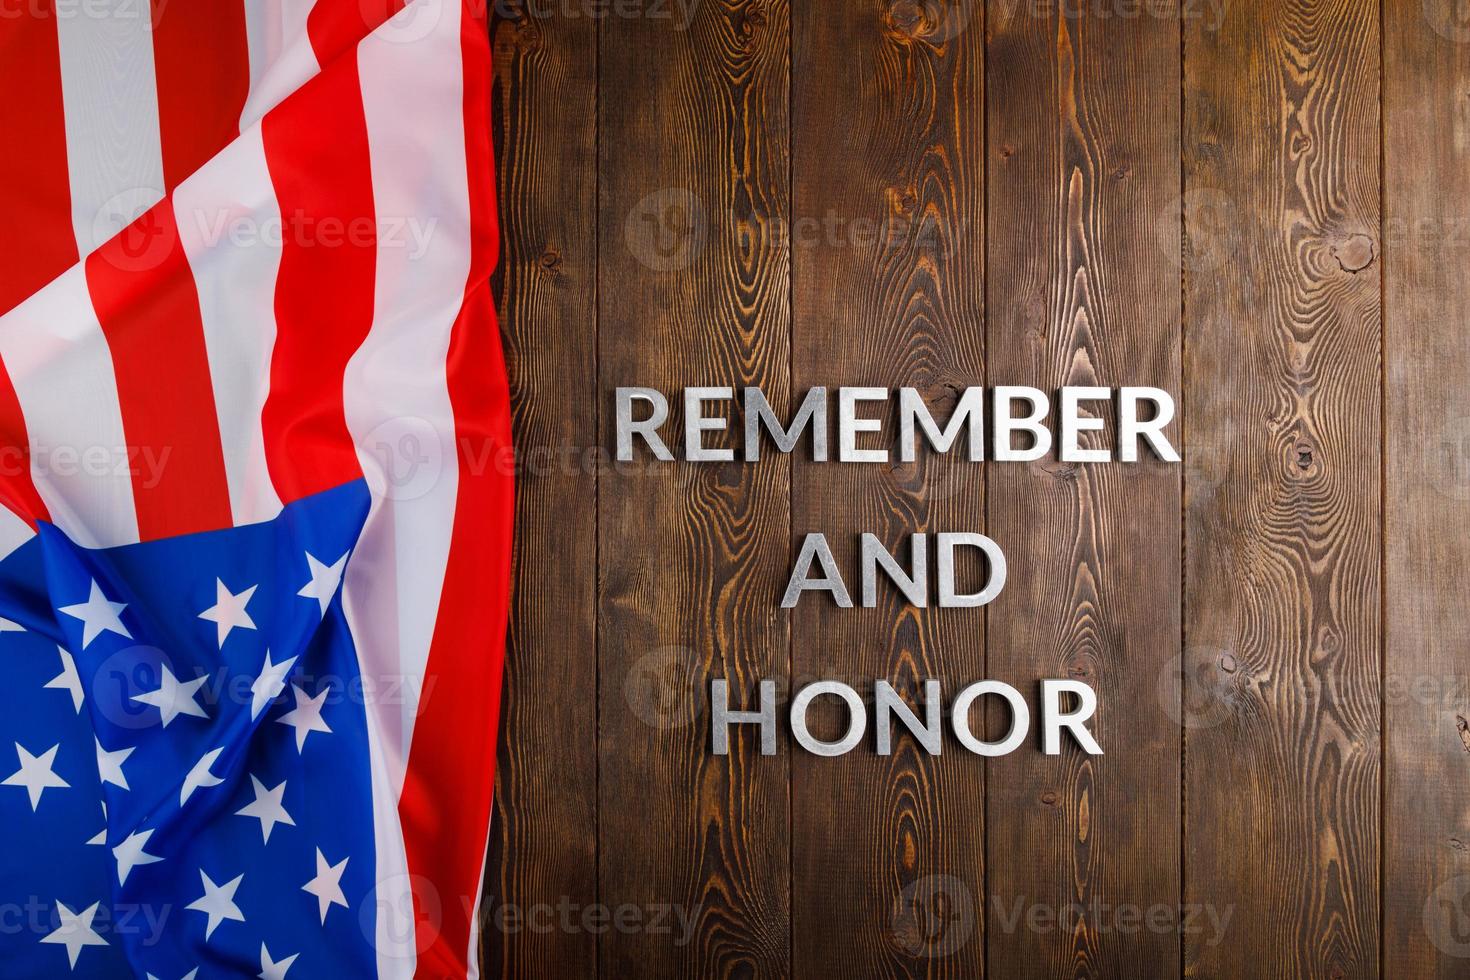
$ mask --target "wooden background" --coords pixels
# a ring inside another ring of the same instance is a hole
[[[503,329],[512,377],[519,462],[516,577],[482,952],[489,977],[1470,977],[1470,533],[1470,21],[1458,0],[1066,0],[912,0],[504,0],[495,25]],[[1158,384],[1179,398],[1182,466],[973,465],[943,457],[885,469],[770,456],[758,465],[608,465],[614,386],[761,385],[781,411],[808,385],[916,385],[941,409],[966,384]],[[764,759],[748,734],[722,759],[707,748],[706,681],[727,676],[738,691],[761,677],[972,681],[1074,675],[1099,690],[1101,758],[1024,749],[988,764],[950,744],[942,757],[860,750],[835,761],[792,752]],[[1008,589],[988,610],[857,609],[776,605],[801,535],[823,530],[846,561],[858,531],[984,530],[1011,561]],[[660,905],[682,910],[693,933],[647,928]],[[583,911],[627,906],[645,925],[619,929]],[[1159,910],[1158,928],[1120,918],[1126,905]],[[569,910],[519,922],[504,908]],[[1043,927],[1074,903],[1093,912]],[[1204,915],[1229,916],[1222,941]]]

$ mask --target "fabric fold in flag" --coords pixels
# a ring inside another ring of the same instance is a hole
[[[0,901],[26,910],[23,929],[0,931],[6,977],[478,977],[476,926],[489,821],[508,594],[512,502],[509,393],[489,289],[497,238],[489,120],[490,48],[483,8],[464,0],[209,0],[196,8],[103,0],[104,24],[72,25],[48,3],[0,23],[0,53],[23,45],[42,85],[26,128],[58,153],[41,208],[13,181],[0,254],[24,256],[25,292],[0,293],[0,642],[11,682],[0,695],[0,816],[12,837],[0,857]],[[40,173],[16,146],[0,148],[0,171]],[[97,63],[148,83],[113,92]],[[147,131],[107,132],[107,119],[145,121]],[[46,244],[29,254],[18,235]]]

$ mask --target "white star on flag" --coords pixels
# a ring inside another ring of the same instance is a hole
[[[308,563],[311,580],[297,592],[298,596],[316,599],[319,603],[322,616],[325,616],[327,610],[340,585],[347,558],[346,554],[330,565],[325,565],[307,551],[305,555]]]
[[[298,752],[302,752],[307,735],[311,732],[331,733],[333,731],[321,717],[322,706],[329,689],[325,688],[314,697],[307,696],[303,688],[293,683],[292,688],[296,706],[275,721],[294,727]]]
[[[25,628],[17,623],[5,618],[0,617],[0,633],[11,632],[25,632]]]
[[[266,946],[262,942],[260,958],[261,971],[258,975],[259,980],[284,980],[287,971],[300,954],[293,954],[279,961],[273,960]]]
[[[216,579],[216,604],[198,615],[200,619],[214,622],[217,627],[218,645],[221,649],[233,628],[256,630],[256,625],[247,611],[246,606],[259,586],[253,585],[238,594],[231,593],[221,579]]]
[[[86,842],[87,845],[105,845],[107,833],[106,825],[107,811],[105,801],[101,801],[104,828]]]
[[[133,867],[160,862],[164,859],[160,856],[145,853],[144,849],[154,830],[150,830],[132,833],[123,841],[112,849],[116,859],[119,884],[124,884]]]
[[[181,684],[167,664],[161,664],[160,687],[154,691],[131,696],[131,700],[155,706],[160,710],[162,727],[166,728],[180,714],[203,718],[209,717],[196,700],[198,690],[207,682],[207,675]]]
[[[43,686],[48,689],[57,689],[64,690],[70,693],[75,710],[79,715],[84,699],[84,694],[81,682],[73,656],[65,648],[57,646],[62,666],[62,671]]]
[[[223,782],[222,778],[214,776],[210,770],[216,760],[223,750],[223,746],[207,752],[191,769],[185,778],[181,787],[180,798],[180,805],[183,806],[196,789],[216,786]]]
[[[39,756],[34,756],[18,743],[14,743],[20,763],[20,769],[3,780],[0,785],[22,786],[26,789],[33,812],[37,809],[42,793],[49,788],[69,788],[69,784],[53,771],[54,760],[60,744],[54,745]]]
[[[281,694],[285,686],[285,678],[298,658],[293,657],[278,663],[272,663],[269,649],[267,650],[265,662],[258,677],[254,680],[251,686],[252,699],[251,712],[252,721],[258,717],[263,708]]]
[[[195,967],[182,977],[181,980],[196,980],[198,969],[199,968]],[[154,974],[149,973],[145,975],[148,980],[159,980]]]
[[[80,913],[75,913],[67,906],[58,900],[56,904],[56,911],[60,924],[58,928],[40,940],[43,943],[58,944],[66,946],[70,968],[74,970],[81,948],[88,946],[105,946],[109,944],[91,926],[101,902],[95,902]]]
[[[233,899],[235,892],[243,879],[243,874],[221,886],[215,884],[201,868],[200,877],[205,891],[203,896],[186,906],[186,910],[197,910],[205,913],[207,917],[205,938],[208,939],[216,928],[225,920],[244,922],[245,917]]]
[[[350,858],[345,858],[336,865],[330,865],[318,847],[316,853],[316,876],[301,889],[317,897],[321,922],[324,924],[330,906],[335,905],[349,907],[339,882]]]
[[[252,774],[251,779],[256,798],[235,814],[260,819],[263,839],[263,843],[267,843],[272,829],[277,822],[292,826],[296,823],[283,806],[283,795],[287,784],[284,780],[273,789],[267,789],[263,783]]]
[[[109,783],[126,790],[131,789],[122,770],[122,765],[134,751],[135,746],[109,752],[103,748],[100,741],[94,737],[100,781],[105,784]]]
[[[91,583],[89,596],[86,602],[58,608],[59,612],[83,622],[83,650],[87,649],[96,637],[106,630],[131,639],[131,634],[121,622],[119,614],[126,608],[126,604],[108,601],[94,578]]]

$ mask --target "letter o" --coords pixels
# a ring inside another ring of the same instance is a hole
[[[861,740],[865,732],[867,718],[862,700],[851,686],[835,681],[818,681],[803,687],[794,698],[791,710],[791,724],[794,736],[800,746],[815,755],[830,757],[843,755],[855,747]],[[806,720],[807,709],[815,698],[825,694],[838,695],[848,705],[850,721],[846,733],[835,742],[824,742],[814,737],[809,731]]]
[[[1029,709],[1020,692],[1010,685],[994,680],[983,680],[970,685],[959,692],[952,706],[952,725],[955,736],[966,749],[979,755],[989,757],[1003,756],[1017,749],[1025,738],[1029,728]],[[1012,714],[1012,726],[999,742],[989,743],[975,737],[969,727],[969,711],[974,701],[986,694],[999,695],[1009,702]]]

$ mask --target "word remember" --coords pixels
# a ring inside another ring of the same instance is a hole
[[[1060,461],[1081,463],[1138,462],[1142,443],[1163,461],[1178,462],[1180,457],[1163,431],[1176,415],[1172,396],[1159,388],[1070,386],[1058,390],[1053,424],[1053,399],[1040,389],[1023,386],[996,386],[990,390],[988,420],[984,387],[968,387],[959,391],[956,405],[943,425],[934,418],[921,392],[908,386],[896,389],[898,461],[914,462],[921,434],[934,453],[948,453],[963,436],[969,461],[987,460],[985,432],[989,421],[989,459],[1004,462],[1034,461],[1049,455],[1055,443]],[[783,423],[760,388],[747,386],[742,393],[741,455],[746,463],[760,460],[763,431],[781,453],[791,453],[806,433],[814,461],[829,460],[829,388],[809,388],[789,422]],[[892,414],[890,389],[870,387],[841,387],[836,390],[838,462],[889,463],[889,448],[859,443],[862,438],[871,444],[884,430],[884,419],[870,415],[875,405]],[[675,459],[660,431],[669,420],[670,406],[665,394],[649,387],[618,387],[615,391],[617,461],[632,461],[636,437],[662,462]],[[682,390],[683,458],[694,462],[728,462],[736,460],[736,447],[717,443],[730,424],[724,415],[708,408],[735,399],[733,387],[690,387]],[[1106,440],[1108,415],[1116,418],[1112,445],[1095,445]]]

